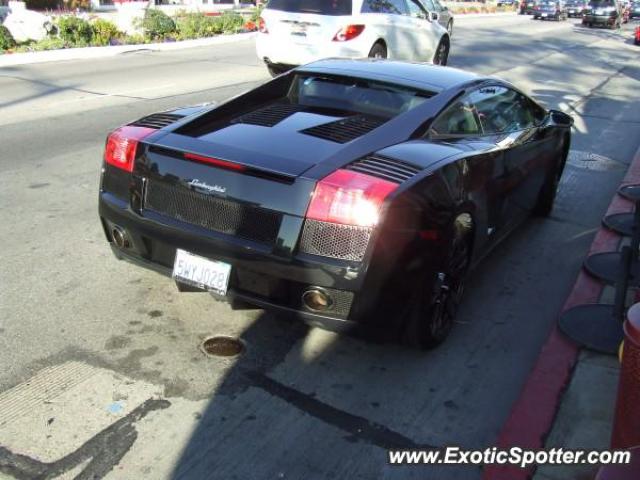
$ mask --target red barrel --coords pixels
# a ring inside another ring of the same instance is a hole
[[[640,445],[640,303],[635,303],[627,313],[627,318],[624,324],[624,330],[625,336],[621,370],[620,375],[611,443],[611,449],[624,449]]]

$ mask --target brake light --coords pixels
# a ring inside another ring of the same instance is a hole
[[[151,128],[134,126],[123,126],[112,132],[108,137],[106,143],[104,157],[106,163],[129,172],[133,171],[138,142],[157,130]]]
[[[265,20],[261,17],[259,17],[258,22],[258,28],[259,32],[267,34],[268,33],[269,33],[267,28],[266,25]]]
[[[184,158],[188,160],[196,161],[196,162],[209,164],[221,168],[225,169],[239,171],[243,171],[247,168],[243,165],[211,157],[202,156],[202,155],[188,153],[184,153]]]
[[[348,41],[356,37],[361,34],[365,27],[365,25],[349,25],[342,28],[334,35],[333,41],[340,41],[338,42]]]
[[[342,169],[336,171],[323,179],[317,184],[307,211],[306,218],[326,222],[366,227],[375,226],[378,222],[380,209],[386,197],[397,188],[398,184],[350,170]]]

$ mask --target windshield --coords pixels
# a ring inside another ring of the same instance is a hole
[[[613,7],[615,6],[613,1],[611,0],[593,0],[588,4],[591,6],[597,8],[609,7]]]
[[[288,96],[291,102],[306,106],[372,115],[384,118],[390,118],[421,104],[435,93],[385,83],[367,80],[324,75],[297,74],[293,82]]]
[[[352,15],[352,0],[269,0],[266,8],[276,10],[299,13],[308,13],[326,15]]]

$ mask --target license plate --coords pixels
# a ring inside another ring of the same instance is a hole
[[[176,280],[187,284],[193,286],[207,290],[211,290],[221,295],[226,295],[231,269],[231,265],[223,262],[215,261],[195,255],[183,250],[177,249],[172,276]]]
[[[542,13],[541,16],[543,17],[547,17],[547,13]]]

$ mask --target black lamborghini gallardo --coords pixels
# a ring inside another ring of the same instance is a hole
[[[333,328],[350,327],[377,328],[410,344],[428,348],[439,344],[450,331],[469,268],[530,213],[549,214],[570,146],[571,117],[559,111],[548,111],[509,83],[446,67],[378,60],[324,60],[295,69],[221,105],[181,109],[150,115],[113,131],[107,138],[99,197],[99,216],[115,255],[172,276],[180,289],[209,291],[219,297],[294,314],[311,323]]]

